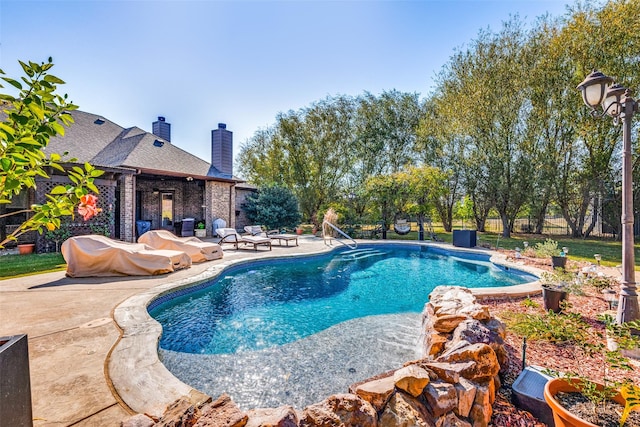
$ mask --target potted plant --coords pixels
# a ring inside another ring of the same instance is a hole
[[[552,264],[553,268],[566,268],[566,255],[558,246],[558,242],[548,238],[543,242],[536,243],[534,250],[537,257],[542,258],[547,257],[551,257]]]
[[[545,341],[561,345],[565,350],[573,349],[577,360],[589,358],[602,361],[601,369],[596,372],[560,372],[549,370],[543,372],[555,377],[545,385],[544,398],[552,411],[556,427],[569,427],[624,426],[632,411],[640,409],[640,388],[629,380],[617,381],[611,378],[613,369],[630,370],[634,369],[621,352],[622,348],[637,347],[640,343],[640,338],[630,333],[640,327],[640,321],[628,322],[618,326],[610,314],[599,315],[597,319],[604,323],[608,335],[615,336],[619,347],[611,351],[607,346],[604,334],[587,322],[577,313],[557,314],[549,310],[545,313],[507,313],[505,319],[509,329],[531,341]],[[633,425],[638,425],[640,414],[633,414]]]
[[[201,220],[196,223],[195,228],[195,236],[200,238],[205,237],[206,237],[206,226],[205,222]]]
[[[22,243],[24,244],[19,244],[17,245],[19,253],[20,254],[30,254],[34,252],[35,247],[35,243]]]
[[[574,292],[579,292],[577,285],[577,277],[574,273],[566,271],[564,268],[559,268],[549,272],[542,273],[540,280],[544,305],[545,310],[551,310],[555,313],[561,312],[565,301],[566,301],[569,293]]]

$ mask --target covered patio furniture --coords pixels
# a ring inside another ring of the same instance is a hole
[[[192,263],[191,258],[184,251],[166,250],[156,250],[149,246],[142,243],[130,243],[114,240],[101,235],[87,235],[73,237],[65,241],[60,248],[67,265],[67,276],[72,277],[157,275],[172,272],[179,269],[190,267]]]
[[[217,236],[218,235],[217,230],[221,228],[225,228],[226,226],[226,222],[224,219],[218,218],[217,219],[213,221],[213,236]]]
[[[271,239],[268,237],[256,236],[243,236],[237,233],[236,229],[230,228],[221,228],[217,230],[218,235],[223,239],[219,242],[221,246],[224,243],[229,243],[234,244],[235,248],[239,250],[239,244],[242,243],[246,245],[252,243],[254,250],[257,250],[258,245],[263,245],[268,246],[269,250],[273,249],[271,245]]]
[[[197,263],[222,258],[223,254],[222,248],[218,244],[214,243],[204,242],[196,237],[178,237],[169,231],[165,230],[151,230],[141,236],[138,240],[139,243],[143,243],[157,249],[166,249],[182,251],[188,254],[193,263]]]

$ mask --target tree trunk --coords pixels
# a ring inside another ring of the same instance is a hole
[[[510,225],[508,216],[504,213],[500,213],[501,220],[503,227],[502,237],[505,238],[510,238]]]

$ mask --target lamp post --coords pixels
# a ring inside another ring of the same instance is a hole
[[[591,108],[594,116],[603,116],[607,114],[613,118],[614,124],[618,124],[622,118],[623,130],[622,183],[622,277],[618,307],[616,319],[618,323],[628,322],[640,318],[634,267],[634,254],[632,176],[631,135],[631,124],[633,116],[638,110],[638,102],[632,98],[630,90],[618,84],[613,84],[613,78],[595,70],[577,87],[582,93],[583,100],[587,106]],[[601,104],[603,112],[598,114],[596,107]]]

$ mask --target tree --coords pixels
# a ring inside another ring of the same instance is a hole
[[[54,66],[50,57],[47,63],[19,62],[26,75],[20,78],[22,82],[5,76],[4,72],[0,70],[1,79],[19,91],[17,96],[3,93],[0,96],[3,120],[0,124],[0,205],[3,209],[0,213],[0,248],[28,231],[36,231],[42,233],[44,229],[53,230],[60,227],[60,217],[74,215],[74,208],[78,206],[84,219],[88,219],[100,211],[96,207],[97,199],[88,192],[99,193],[92,180],[104,173],[88,164],[73,167],[66,171],[61,164],[63,157],[58,153],[45,154],[44,150],[52,137],[64,135],[64,126],[70,126],[74,121],[68,112],[78,108],[67,100],[67,95],[62,96],[55,93],[58,86],[65,82],[48,72]],[[54,186],[44,204],[35,204],[23,211],[6,213],[6,206],[10,204],[13,198],[21,193],[36,188],[36,178],[49,178],[49,168],[68,174],[71,184]],[[33,215],[28,218],[10,235],[6,235],[4,220],[10,216],[25,212]],[[72,162],[76,159],[65,159],[66,162]]]
[[[257,193],[249,195],[242,207],[245,210],[247,217],[252,223],[266,226],[269,229],[294,228],[299,224],[301,216],[298,207],[298,202],[294,194],[289,190],[280,186],[261,187]]]
[[[465,195],[460,201],[456,202],[455,207],[455,216],[462,220],[463,228],[466,228],[465,221],[473,215],[473,203],[471,199],[468,195]]]
[[[420,238],[423,238],[425,216],[429,216],[443,196],[447,194],[448,190],[447,184],[449,180],[447,174],[435,167],[430,166],[410,167],[408,173],[409,186],[408,190],[409,196],[409,202],[406,210],[416,215],[420,233]]]
[[[386,239],[386,233],[396,214],[403,211],[406,207],[410,197],[409,188],[409,175],[405,172],[398,172],[390,175],[379,175],[370,177],[365,184],[365,190],[371,202],[371,207],[377,211],[375,216],[381,219],[383,223],[382,231],[383,233],[383,239]]]
[[[617,81],[626,87],[635,88],[640,87],[640,58],[637,53],[640,49],[640,1],[617,0],[606,2],[601,9],[588,3],[575,5],[555,41],[563,48],[564,55],[560,58],[568,65],[566,73],[571,76],[571,83],[563,89],[574,93],[565,103],[565,108],[572,108],[577,113],[573,122],[575,135],[559,169],[560,174],[556,185],[556,196],[560,209],[575,237],[588,236],[596,223],[602,200],[608,198],[607,189],[614,187],[614,183],[608,182],[621,158],[614,155],[620,146],[620,128],[613,125],[611,120],[595,120],[584,106],[575,88],[595,67],[608,74],[615,76]],[[587,223],[588,214],[591,214],[591,221]]]
[[[465,141],[457,130],[457,118],[452,108],[455,108],[455,99],[448,99],[447,87],[439,87],[437,92],[426,102],[425,112],[417,131],[417,148],[423,164],[432,166],[440,170],[444,178],[442,191],[438,192],[438,197],[432,201],[446,232],[452,232],[453,206],[461,192],[465,161],[464,157],[465,147]]]

